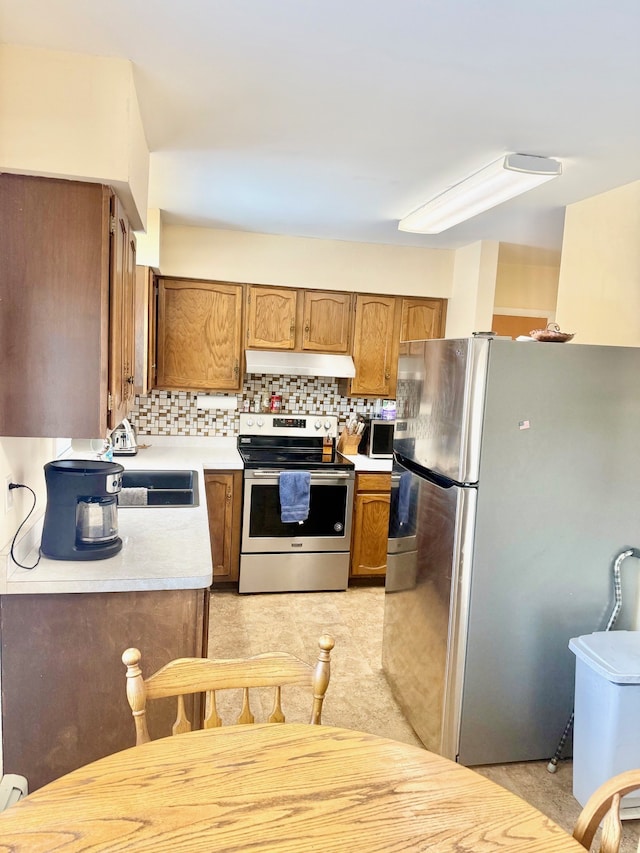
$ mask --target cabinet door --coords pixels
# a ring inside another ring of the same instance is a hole
[[[135,336],[134,321],[135,268],[135,239],[120,201],[116,196],[112,196],[111,205],[110,306],[109,341],[109,383],[110,405],[108,423],[110,428],[117,426],[128,413],[133,404],[133,385]]]
[[[400,315],[395,297],[359,294],[356,297],[353,352],[356,374],[349,384],[350,396],[371,396],[387,398],[395,397],[399,335],[399,325]]]
[[[159,280],[158,299],[157,362],[157,383],[160,388],[227,390],[239,390],[242,382],[241,355],[242,285],[218,282],[163,279]]]
[[[247,287],[247,330],[246,343],[248,348],[261,348],[290,350],[295,348],[297,291],[284,288],[274,288],[251,285]]]
[[[109,335],[109,245],[110,189],[98,184],[3,173],[0,177],[0,405],[0,436],[97,438],[107,430]]]
[[[368,576],[385,574],[386,570],[390,499],[390,492],[358,492],[355,497],[354,506],[354,522],[352,542],[351,565],[350,575],[355,576]]]
[[[402,311],[399,355],[412,355],[421,353],[420,345],[413,342],[429,339],[444,337],[447,300],[419,298],[402,298]]]
[[[71,594],[0,595],[0,618],[3,752],[4,772],[25,774],[30,792],[88,763],[135,745],[135,727],[125,697],[125,670],[120,657],[129,645],[143,650],[143,667],[149,674],[172,658],[206,656],[209,594],[204,589],[167,590]],[[175,704],[152,703],[147,712],[152,738],[168,733],[175,718]],[[24,641],[26,625],[29,631],[28,642]]]
[[[217,472],[205,471],[205,484],[211,544],[214,582],[238,581],[239,575],[240,532],[242,481],[242,472]]]
[[[134,392],[145,395],[156,385],[156,340],[157,318],[157,284],[152,269],[146,266],[136,266],[135,295],[135,383]]]
[[[305,291],[304,296],[302,350],[320,352],[347,353],[349,349],[352,295],[348,293],[317,291]]]

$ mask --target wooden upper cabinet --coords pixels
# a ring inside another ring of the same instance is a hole
[[[412,342],[444,337],[447,301],[442,299],[414,298],[402,298],[402,311],[399,354],[404,355],[419,354],[421,345]]]
[[[0,384],[0,436],[97,438],[105,435],[108,427],[125,414],[129,371],[125,370],[132,321],[129,314],[129,296],[124,292],[130,260],[131,241],[124,245],[129,228],[125,215],[119,212],[125,227],[112,219],[113,190],[99,184],[4,173],[0,175],[0,257],[3,263],[0,278],[0,361],[4,375]]]
[[[156,362],[157,298],[158,287],[155,274],[149,266],[137,266],[135,282],[135,369],[134,373],[136,381],[134,392],[145,395],[156,385]]]
[[[266,287],[250,284],[246,289],[246,347],[251,348],[259,348],[291,350],[295,348],[296,334],[296,319],[297,291],[278,287]]]
[[[232,283],[184,280],[160,278],[158,285],[157,370],[157,387],[203,390],[239,390],[242,384],[241,345],[242,311],[242,285]]]
[[[135,358],[135,329],[134,322],[135,300],[135,237],[130,227],[121,203],[115,195],[111,197],[111,252],[109,374],[110,407],[108,421],[109,428],[113,428],[119,424],[133,406]]]
[[[349,353],[351,318],[352,294],[343,292],[305,291],[303,312],[301,349],[306,351],[340,353]]]
[[[355,313],[353,347],[353,356],[356,374],[349,384],[349,396],[372,396],[386,398],[394,398],[396,388],[400,314],[398,300],[394,297],[376,295],[358,294],[355,301]]]

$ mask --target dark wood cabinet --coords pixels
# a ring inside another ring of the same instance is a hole
[[[133,342],[133,279],[135,239],[111,188],[98,184],[11,174],[0,174],[0,360],[3,376],[0,386],[0,436],[91,438],[101,436],[122,419],[132,398]]]
[[[0,602],[3,771],[25,775],[31,791],[83,765],[135,744],[135,729],[126,697],[126,669],[121,660],[122,653],[131,646],[141,649],[146,675],[174,658],[206,655],[209,590],[160,590],[129,592],[64,594],[1,595]],[[166,733],[175,717],[175,704],[163,699],[149,710],[154,714],[152,737]]]

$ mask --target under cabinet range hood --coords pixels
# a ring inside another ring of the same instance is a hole
[[[296,375],[320,377],[350,378],[355,376],[355,366],[351,356],[320,353],[315,353],[284,351],[250,350],[245,350],[247,373]]]

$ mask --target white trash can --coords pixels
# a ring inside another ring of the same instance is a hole
[[[573,753],[573,795],[583,807],[592,793],[605,781],[618,773],[640,767],[640,631],[609,631],[594,633],[571,639],[568,646],[576,656]],[[624,797],[621,804],[621,818],[640,817],[640,790]]]

